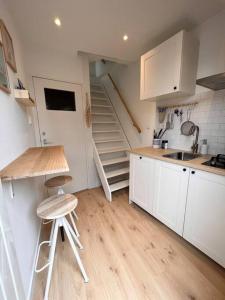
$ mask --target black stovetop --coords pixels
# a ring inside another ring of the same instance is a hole
[[[225,169],[225,154],[219,154],[216,156],[211,158],[210,160],[203,163],[201,164],[214,167],[218,168]]]

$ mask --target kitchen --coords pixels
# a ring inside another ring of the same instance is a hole
[[[8,76],[8,91],[0,90],[1,148],[0,173],[1,177],[0,194],[0,299],[131,299],[225,299],[225,245],[223,237],[225,226],[224,216],[225,182],[225,88],[224,84],[225,60],[225,9],[222,1],[198,0],[198,6],[193,12],[194,1],[185,1],[164,3],[168,11],[171,6],[178,7],[166,15],[163,7],[152,2],[118,4],[107,2],[100,8],[98,1],[89,2],[88,23],[83,24],[87,11],[85,1],[66,2],[65,7],[50,0],[44,10],[40,4],[23,0],[20,5],[14,0],[0,0],[0,16],[13,42],[17,71],[4,59]],[[45,206],[47,201],[59,206],[69,214],[66,218]],[[118,39],[115,34],[115,25],[120,35]],[[156,15],[165,17],[161,21]],[[118,24],[114,24],[118,14]],[[3,50],[3,57],[8,55]]]

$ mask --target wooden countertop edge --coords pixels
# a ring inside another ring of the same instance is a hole
[[[161,149],[154,149],[151,147],[144,147],[142,148],[137,148],[129,150],[128,152],[132,154],[141,155],[145,157],[147,157],[174,164],[199,170],[211,173],[222,176],[225,176],[225,170],[212,167],[208,166],[202,165],[202,163],[210,159],[211,155],[203,155],[199,157],[189,161],[182,161],[169,158],[163,157],[163,155],[172,153],[180,151],[184,151],[183,150],[175,149],[165,149],[167,150]]]
[[[1,176],[1,172],[0,175],[0,179],[5,182],[7,181],[23,179],[36,177],[41,176],[49,175],[58,173],[69,172],[69,167],[67,168],[61,169],[57,169],[49,171],[48,170],[48,174],[44,173],[46,172],[41,172],[33,173],[32,175],[28,176],[15,176],[11,177],[7,176]]]
[[[64,147],[61,145],[56,145],[58,146],[38,147],[31,147],[26,150],[0,171],[0,179],[5,182],[7,181],[23,179],[41,176],[55,174],[59,173],[68,172],[69,168],[65,155]],[[63,163],[63,167],[59,168],[51,169],[40,171],[33,171],[33,173],[28,174],[11,176],[5,175],[4,174],[9,167],[10,167],[27,153],[32,150],[40,150],[40,153],[46,149],[47,150],[51,149],[51,148],[59,150],[63,151],[62,152],[63,157],[62,159]]]

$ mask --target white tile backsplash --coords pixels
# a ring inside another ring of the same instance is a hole
[[[205,92],[191,97],[191,103],[192,102],[199,102],[192,111],[190,120],[200,127],[199,146],[202,139],[207,139],[209,147],[209,154],[225,153],[225,90],[214,92]],[[182,135],[180,129],[181,125],[180,118],[174,115],[174,128],[167,131],[163,137],[163,139],[168,139],[170,148],[180,149],[185,150],[191,150],[191,147],[196,136],[187,137]],[[183,109],[183,122],[187,120],[187,108],[185,107],[181,109]],[[166,117],[164,123],[165,124],[159,124],[157,120],[157,129],[165,127]],[[190,99],[187,98],[183,101],[186,102]],[[164,106],[170,103],[163,103]],[[169,112],[174,112],[174,108]],[[180,105],[182,101],[179,100]],[[162,106],[161,102],[159,106]]]

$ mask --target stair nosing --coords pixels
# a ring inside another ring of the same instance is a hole
[[[122,157],[120,158],[110,159],[106,160],[102,160],[101,162],[103,166],[111,165],[116,164],[117,164],[129,161],[129,157]],[[119,159],[118,160],[118,161],[115,160]]]
[[[97,150],[100,156],[102,154],[121,152],[127,151],[130,149],[123,147],[125,148],[121,147],[123,148],[110,148],[112,149],[108,148],[102,149],[97,149]]]
[[[122,168],[117,170],[106,172],[105,173],[107,178],[110,178],[125,174],[129,173],[129,169],[127,166],[126,168]],[[121,171],[117,173],[116,172],[116,171]]]

